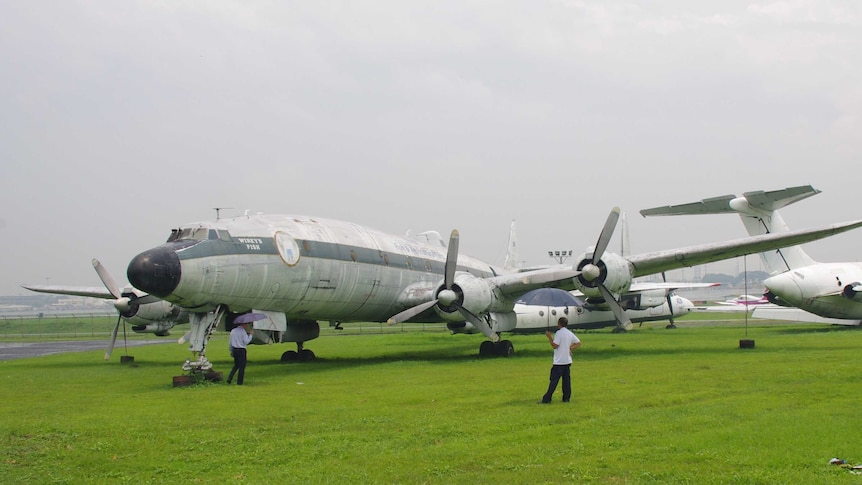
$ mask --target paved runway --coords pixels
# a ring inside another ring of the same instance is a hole
[[[0,361],[4,361],[68,352],[76,352],[98,350],[107,350],[107,340],[76,340],[70,341],[36,342],[28,343],[6,342],[0,343]],[[166,338],[155,340],[137,340],[128,342],[128,347],[165,343],[176,343],[175,339]],[[114,350],[116,352],[121,352],[125,344],[118,342]]]

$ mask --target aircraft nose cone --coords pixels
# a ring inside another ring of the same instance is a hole
[[[800,289],[796,282],[790,273],[784,273],[782,274],[768,278],[764,282],[764,286],[771,292],[780,299],[790,304],[797,305],[802,301],[802,294]]]
[[[127,277],[132,286],[140,290],[159,297],[166,297],[174,291],[179,283],[181,274],[181,268],[179,259],[172,247],[164,245],[146,251],[133,258],[127,269]]]

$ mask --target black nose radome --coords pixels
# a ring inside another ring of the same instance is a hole
[[[148,250],[136,256],[130,263],[127,270],[127,277],[132,286],[140,290],[158,297],[166,297],[174,291],[179,283],[181,275],[181,268],[179,259],[175,251],[174,245],[166,244],[161,246]]]

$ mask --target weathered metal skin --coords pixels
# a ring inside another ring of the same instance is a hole
[[[442,278],[446,255],[445,249],[405,238],[379,233],[357,225],[338,221],[282,216],[254,216],[223,221],[219,224],[197,224],[197,228],[212,231],[205,239],[195,241],[179,239],[144,252],[134,258],[128,268],[128,279],[135,287],[195,312],[211,311],[221,304],[227,305],[232,313],[260,309],[283,312],[289,319],[312,318],[320,320],[359,321],[382,321],[408,306],[427,300]],[[468,290],[466,301],[470,307],[482,312],[492,304],[493,293],[482,278],[506,272],[465,256],[460,256],[458,270],[471,273],[460,276],[469,290],[475,287],[475,298]]]

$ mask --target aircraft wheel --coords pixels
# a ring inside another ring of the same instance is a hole
[[[487,340],[480,343],[479,355],[482,357],[487,357],[492,356],[496,354],[495,345],[493,342]]]
[[[281,362],[293,362],[298,361],[299,357],[296,351],[290,350],[285,352],[284,352],[281,357]]]
[[[628,331],[624,328],[620,327],[615,327],[612,332],[613,333],[625,333]]]
[[[299,357],[299,361],[303,361],[304,362],[314,360],[316,357],[312,350],[307,349],[303,349],[303,350],[299,352],[298,357]]]
[[[677,328],[675,324],[670,324],[666,326],[666,329],[673,329]]]
[[[512,342],[508,340],[503,340],[496,344],[496,348],[497,354],[503,357],[509,357],[514,355],[514,348]]]

